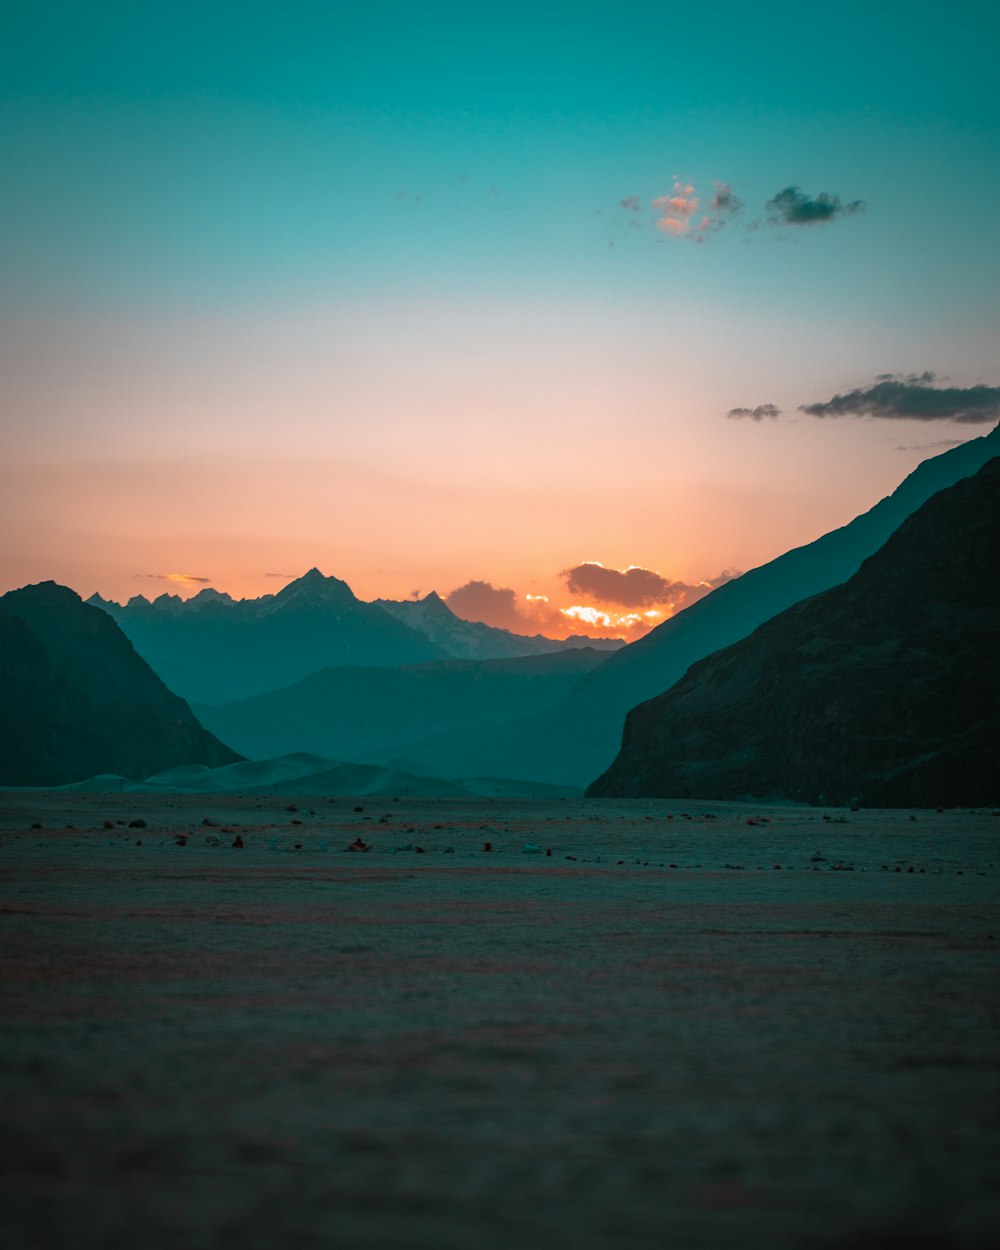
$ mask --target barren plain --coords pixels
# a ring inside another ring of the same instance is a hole
[[[987,1247],[1000,1239],[1000,1061],[998,1057],[1000,815],[986,811],[851,811],[762,804],[602,800],[420,799],[21,792],[0,795],[0,1094],[4,1108],[0,1184],[6,1246],[269,1250],[273,1247],[433,1250],[696,1248],[707,1250]]]

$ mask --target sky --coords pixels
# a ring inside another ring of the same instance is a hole
[[[216,587],[238,597],[270,593],[314,565],[347,581],[362,599],[439,592],[465,613],[518,629],[639,634],[723,580],[842,525],[890,492],[922,458],[988,431],[1000,418],[997,205],[1000,201],[1000,96],[994,66],[1000,11],[985,3],[871,3],[683,6],[538,3],[405,5],[56,3],[9,13],[0,40],[0,520],[0,591],[49,578],[115,599]]]

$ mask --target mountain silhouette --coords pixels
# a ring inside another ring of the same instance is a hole
[[[887,806],[990,805],[1000,802],[1000,577],[1000,460],[998,456],[973,476],[930,498],[846,583],[796,605],[760,627],[750,637],[699,662],[671,690],[634,709],[628,717],[621,751],[611,768],[589,788],[588,795],[727,798],[767,795],[807,801]]]
[[[618,752],[626,713],[637,704],[664,692],[680,679],[692,663],[749,635],[756,627],[797,602],[844,582],[857,571],[863,560],[878,550],[901,523],[935,493],[975,473],[1000,450],[1000,425],[988,434],[922,462],[892,494],[850,523],[730,581],[609,658],[581,680],[551,711],[497,735],[487,731],[463,744],[466,766],[537,780],[585,786],[608,768]]]
[[[213,767],[235,762],[241,758],[200,725],[185,701],[169,691],[107,614],[82,602],[74,591],[50,581],[16,590],[0,597],[0,785],[52,785],[73,782],[106,771],[137,778],[181,764],[202,764]]]
[[[312,569],[276,594],[240,601],[204,591],[181,610],[163,609],[138,596],[124,606],[95,597],[88,601],[110,613],[146,660],[170,687],[194,703],[219,703],[285,687],[313,672],[335,665],[393,666],[447,658],[447,653],[424,636],[377,606],[357,599],[346,582]]]

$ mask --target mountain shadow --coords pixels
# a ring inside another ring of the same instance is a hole
[[[182,764],[225,765],[241,758],[201,726],[186,703],[166,687],[107,614],[83,603],[73,591],[50,581],[13,591],[0,598],[0,784],[15,786],[56,785],[77,781],[104,772],[139,778]]]
[[[342,666],[317,672],[286,688],[218,706],[194,705],[201,722],[250,758],[262,759],[303,750],[333,759],[383,763],[397,756],[420,757],[420,744],[429,737],[452,733],[460,739],[476,726],[497,726],[551,706],[586,672],[602,662],[605,653],[581,648],[513,659],[448,661],[388,668]],[[457,758],[437,753],[446,766],[441,776],[469,775],[454,766]]]
[[[807,802],[883,806],[973,806],[1000,802],[1000,520],[1000,460],[997,456],[978,473],[929,499],[848,582],[799,604],[758,628],[750,637],[698,663],[670,691],[634,709],[627,718],[621,752],[610,769],[587,790],[593,796],[731,798],[773,795]]]

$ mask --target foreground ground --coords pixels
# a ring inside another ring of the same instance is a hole
[[[0,1205],[10,1247],[319,1248],[438,1250],[521,1248],[980,1248],[1000,1238],[1000,1064],[997,1047],[1000,928],[1000,815],[977,812],[846,812],[704,803],[370,800],[10,793],[0,796],[0,1100]]]

